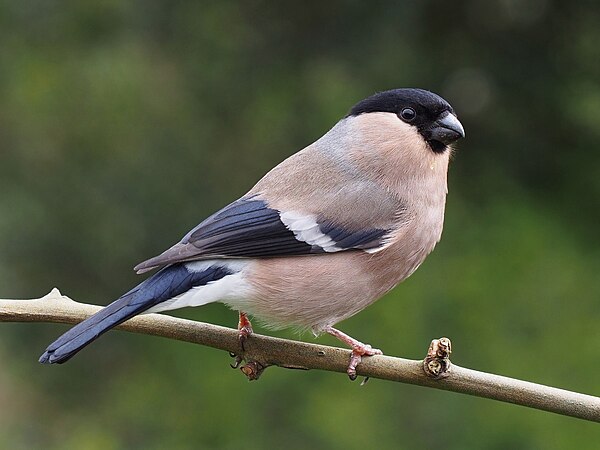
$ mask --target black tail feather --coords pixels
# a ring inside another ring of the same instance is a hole
[[[39,362],[51,364],[56,363],[63,363],[70,359],[73,355],[96,339],[107,331],[134,316],[148,309],[152,306],[151,302],[139,304],[128,304],[131,299],[128,293],[94,315],[70,329],[70,330],[61,336],[47,348],[44,354],[39,358]]]
[[[226,267],[212,266],[201,272],[190,271],[183,265],[173,265],[161,270],[121,297],[100,311],[72,328],[53,342],[39,358],[39,362],[45,364],[64,363],[86,346],[110,329],[164,301],[181,294],[193,287],[204,285],[210,281],[214,281],[232,273]]]

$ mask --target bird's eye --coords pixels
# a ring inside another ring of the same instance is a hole
[[[400,116],[404,121],[409,122],[413,121],[416,117],[416,112],[411,108],[405,108],[401,111]]]

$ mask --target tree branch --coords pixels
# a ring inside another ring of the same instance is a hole
[[[365,357],[356,371],[363,376],[413,384],[488,398],[592,421],[600,422],[600,398],[464,368],[449,363],[449,341],[444,338],[433,342],[425,361],[411,360],[386,356]],[[253,334],[246,342],[242,357],[248,363],[240,368],[251,379],[256,379],[266,367],[273,365],[287,368],[316,369],[345,373],[350,355],[350,350],[321,345],[305,343]],[[209,346],[236,354],[240,352],[237,330],[158,314],[147,314],[130,319],[118,327],[123,330],[169,338]],[[34,300],[0,300],[0,322],[29,322],[78,323],[102,308],[76,302],[61,294],[54,288],[47,296]]]

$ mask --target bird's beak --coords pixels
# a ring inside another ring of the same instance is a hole
[[[465,138],[465,134],[463,126],[454,114],[446,112],[435,121],[429,133],[429,139],[432,140],[438,141],[446,145],[450,144],[461,138]]]

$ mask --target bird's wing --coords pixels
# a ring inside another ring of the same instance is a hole
[[[242,198],[230,204],[205,220],[192,230],[178,243],[160,255],[139,264],[133,269],[140,273],[178,262],[211,258],[268,257],[302,255],[329,253],[350,250],[360,250],[372,252],[385,245],[387,236],[393,231],[391,227],[371,226],[364,222],[360,227],[343,225],[329,218],[296,211],[282,211],[269,207],[266,201],[254,195]]]

